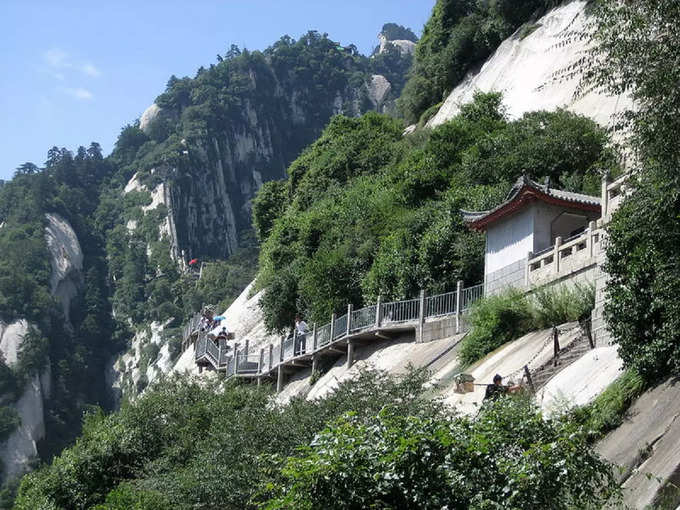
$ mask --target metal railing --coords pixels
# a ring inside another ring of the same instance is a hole
[[[428,297],[425,300],[425,317],[437,317],[451,314],[456,312],[457,300],[457,292],[455,291],[444,294]]]
[[[376,322],[376,315],[377,305],[372,305],[352,312],[351,319],[350,331],[355,332],[374,326]]]
[[[347,334],[348,318],[350,322],[350,334],[361,334],[386,325],[423,321],[427,318],[461,314],[470,308],[473,303],[483,297],[483,283],[469,288],[463,288],[459,297],[457,291],[437,295],[424,298],[421,310],[421,299],[414,299],[383,303],[379,305],[371,305],[351,312],[349,316],[345,314],[322,326],[316,328],[316,343],[312,330],[306,334],[305,354],[318,352],[333,343],[344,338]],[[204,359],[213,364],[216,368],[225,370],[228,377],[236,375],[265,375],[273,371],[276,367],[300,354],[295,352],[298,339],[293,335],[286,337],[283,341],[260,352],[248,354],[245,349],[238,349],[232,356],[225,345],[220,348],[208,338],[206,332],[199,332],[195,355],[197,361]],[[377,321],[380,316],[380,325]]]
[[[348,316],[345,314],[335,320],[334,324],[333,333],[333,341],[334,341],[346,335],[347,331],[347,320]]]
[[[317,348],[325,346],[331,342],[330,334],[331,332],[331,324],[329,323],[317,329]]]
[[[483,297],[483,283],[475,286],[464,289],[461,298],[461,311],[465,311],[469,309],[473,303],[477,301]]]
[[[411,299],[413,300],[407,300],[387,303],[383,303],[381,306],[382,307],[381,314],[383,324],[390,323],[399,323],[419,319],[419,299]]]

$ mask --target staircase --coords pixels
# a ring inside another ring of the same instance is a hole
[[[587,336],[583,333],[581,336],[559,352],[557,359],[557,363],[552,359],[545,363],[535,370],[530,371],[535,392],[541,389],[546,383],[556,375],[579,359],[591,349]]]

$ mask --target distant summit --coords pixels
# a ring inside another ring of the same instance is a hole
[[[396,48],[401,54],[410,55],[414,53],[416,44],[419,39],[411,29],[394,23],[388,23],[383,26],[381,31],[378,35],[381,44],[375,49],[374,54],[383,54],[391,47]]]

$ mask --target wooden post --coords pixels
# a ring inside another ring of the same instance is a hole
[[[423,332],[425,317],[425,290],[421,288],[419,298],[419,308],[418,329],[418,333],[416,341],[421,343],[423,340]]]
[[[536,392],[531,375],[531,374],[528,368],[528,365],[524,365],[524,372],[527,379],[528,384],[533,394],[537,393]]]
[[[333,343],[334,339],[335,327],[336,314],[334,312],[331,317],[330,330],[330,339],[329,343]]]
[[[346,365],[348,369],[352,367],[353,363],[354,351],[354,343],[350,340],[348,340],[347,349],[347,365]]]
[[[282,391],[284,382],[284,378],[283,365],[279,365],[278,367],[277,380],[277,385],[276,390],[278,394]]]
[[[381,312],[382,306],[382,299],[380,295],[379,295],[377,299],[376,309],[375,328],[379,328],[381,324],[382,314],[382,310]]]
[[[313,325],[313,331],[312,335],[313,339],[313,347],[312,352],[315,352],[317,349],[318,340],[317,335],[317,326],[315,322]]]
[[[351,322],[353,309],[353,305],[352,304],[348,304],[347,311],[347,319],[346,336],[350,336],[351,326]]]
[[[456,333],[459,334],[461,330],[461,320],[460,322],[461,316],[462,299],[463,285],[463,281],[459,280],[457,283],[456,304]]]
[[[556,367],[558,363],[558,359],[560,350],[559,339],[559,330],[555,327],[553,327],[554,352],[554,366]]]

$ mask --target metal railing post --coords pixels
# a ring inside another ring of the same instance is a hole
[[[346,332],[346,336],[350,336],[351,326],[351,321],[353,309],[353,305],[352,304],[348,304],[347,311],[347,319]]]
[[[425,290],[421,288],[419,298],[419,305],[418,328],[418,336],[416,340],[418,342],[423,342],[423,333],[425,317]]]
[[[317,345],[318,340],[317,335],[317,324],[315,323],[313,323],[313,331],[312,335],[313,339],[313,347],[312,352],[316,352],[318,343]]]
[[[377,299],[375,325],[377,329],[381,326],[382,314],[382,297],[379,295]]]
[[[264,362],[264,348],[261,348],[260,350],[260,354],[258,364],[258,374],[261,374]],[[259,383],[259,378],[258,381]]]
[[[524,367],[524,372],[527,379],[528,384],[531,390],[534,395],[536,393],[532,378],[527,364]]]
[[[282,362],[284,361],[284,348],[285,336],[284,334],[281,338],[280,343],[280,350],[279,361]]]
[[[246,356],[249,354],[249,339],[246,339],[245,344],[245,352],[244,352]]]
[[[271,342],[269,345],[269,370],[271,371],[273,368],[273,345]]]
[[[455,313],[456,319],[456,334],[459,334],[461,329],[461,321],[460,321],[462,301],[463,281],[459,280],[457,283],[456,302],[456,309]]]
[[[331,317],[330,330],[330,339],[329,343],[333,343],[334,339],[335,327],[336,314],[334,312]]]
[[[238,348],[240,344],[239,343],[235,343],[234,348],[234,375],[238,374],[239,360]]]

